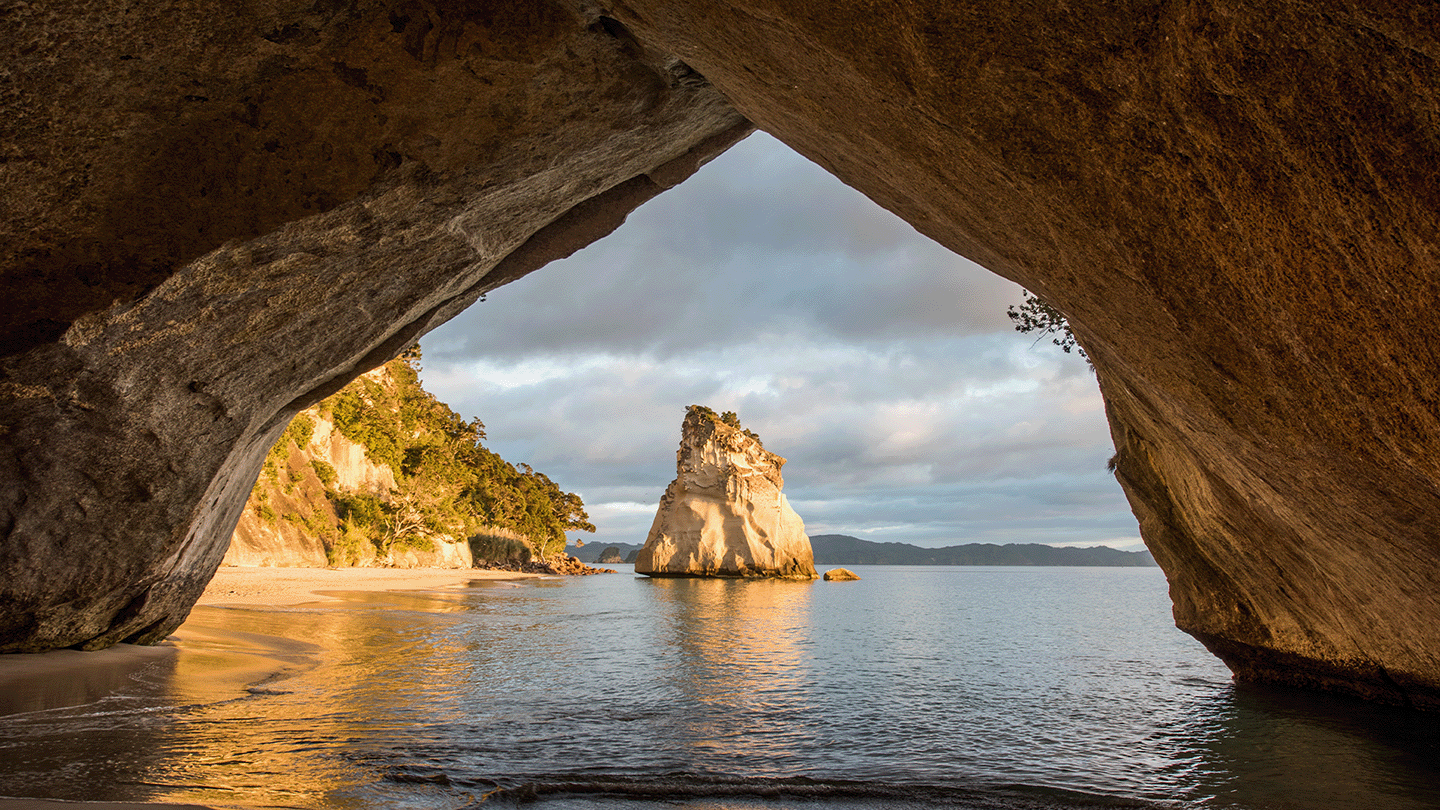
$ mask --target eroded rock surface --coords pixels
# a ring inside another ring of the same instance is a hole
[[[680,446],[677,452],[677,475],[663,495],[644,547],[636,554],[635,572],[652,576],[816,578],[811,547],[802,522],[784,497],[781,469],[786,459],[764,449],[758,437],[735,424],[726,424],[709,409],[691,405],[683,422]]]
[[[0,261],[6,289],[0,340],[0,652],[159,641],[180,623],[218,565],[263,458],[292,415],[381,363],[488,291],[607,234],[638,204],[678,182],[750,129],[706,80],[674,57],[640,45],[613,19],[544,0],[490,3],[278,2],[95,2],[11,4],[4,9],[0,181]]]
[[[677,54],[711,80],[748,117],[939,242],[1036,292],[1066,314],[1096,366],[1118,450],[1118,474],[1140,520],[1143,536],[1169,578],[1177,625],[1203,641],[1243,678],[1336,689],[1383,700],[1440,708],[1440,352],[1440,126],[1440,4],[1202,0],[1094,4],[899,2],[884,6],[846,0],[819,5],[763,0],[723,3],[626,0],[614,14],[641,38]]]

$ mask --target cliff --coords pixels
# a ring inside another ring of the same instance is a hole
[[[1336,690],[1380,701],[1440,709],[1440,357],[1440,325],[1432,305],[1440,291],[1440,138],[1440,9],[1433,3],[1395,5],[1271,0],[1241,4],[1209,2],[1077,4],[898,2],[878,16],[873,5],[845,0],[815,9],[773,0],[731,4],[635,0],[616,15],[639,39],[679,53],[753,121],[940,243],[1036,293],[1066,316],[1096,369],[1118,454],[1116,471],[1148,545],[1169,580],[1176,624],[1221,657],[1240,679]]]
[[[774,577],[812,579],[816,577],[810,544],[802,522],[784,497],[781,469],[786,459],[766,450],[757,436],[741,427],[738,419],[728,412],[723,419],[706,407],[691,405],[683,421],[676,477],[663,494],[650,532],[635,561],[635,572],[656,576]]]
[[[235,530],[221,565],[320,567],[351,562],[339,552],[339,516],[328,493],[354,493],[372,496],[387,495],[396,489],[395,475],[388,465],[376,463],[367,458],[364,446],[343,437],[330,418],[329,410],[318,405],[300,412],[270,451]],[[384,368],[364,375],[373,380],[385,379]]]
[[[484,433],[480,422],[467,422],[423,390],[409,361],[396,360],[359,378],[342,391],[299,414],[270,451],[237,526],[223,565],[306,566],[470,567],[476,564],[507,565],[556,556],[563,548],[566,529],[592,530],[578,496],[563,492],[540,473],[518,470],[478,444]]]

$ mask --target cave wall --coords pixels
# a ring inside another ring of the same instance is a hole
[[[486,291],[606,233],[631,209],[743,135],[752,120],[946,246],[1035,291],[1066,314],[1095,364],[1118,449],[1117,475],[1170,582],[1176,620],[1245,678],[1328,688],[1416,706],[1440,707],[1440,487],[1436,229],[1440,219],[1440,6],[1430,3],[1187,0],[1093,4],[642,0],[490,3],[348,0],[123,4],[77,2],[5,6],[0,243],[8,295],[0,348],[0,650],[157,640],[179,621],[213,569],[266,448],[292,413],[385,359]]]
[[[1437,242],[1440,206],[1440,7],[1433,3],[1266,2],[962,3],[923,2],[795,4],[758,0],[719,4],[624,0],[612,12],[642,38],[672,51],[708,77],[746,116],[936,240],[1037,293],[1065,313],[1095,364],[1119,454],[1117,475],[1170,582],[1177,625],[1199,638],[1242,678],[1335,689],[1385,701],[1440,708],[1440,387]]]
[[[265,454],[293,414],[389,358],[486,292],[609,232],[638,204],[680,180],[751,129],[710,85],[679,61],[639,45],[621,28],[585,10],[530,0],[446,3],[284,0],[255,3],[97,1],[5,5],[3,155],[0,159],[0,257],[6,292],[0,350],[0,652],[160,640],[181,622],[218,564]]]

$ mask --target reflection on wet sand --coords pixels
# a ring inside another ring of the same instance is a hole
[[[173,646],[143,647],[128,645],[119,645],[106,650],[93,652],[60,650],[34,655],[9,655],[0,657],[0,717],[93,704],[132,683],[137,674],[173,658],[177,651]]]
[[[182,630],[182,636],[214,633],[216,637],[244,639],[256,632],[282,632],[293,640],[287,663],[294,667],[303,645],[304,670],[285,669],[253,682],[244,701],[207,706],[201,715],[174,728],[166,756],[144,778],[155,788],[151,800],[223,803],[244,795],[246,804],[321,805],[338,808],[367,806],[366,802],[346,794],[355,785],[373,781],[377,775],[344,754],[418,733],[417,724],[439,720],[434,713],[439,692],[455,689],[464,667],[462,652],[451,645],[437,644],[434,629],[452,621],[463,606],[457,594],[354,593],[318,609],[301,607],[275,610],[198,609]],[[206,677],[203,673],[190,672],[176,682]]]
[[[434,708],[433,693],[456,685],[464,665],[461,650],[436,648],[429,631],[465,608],[459,592],[429,594],[345,593],[347,601],[272,609],[197,607],[175,636],[160,648],[123,647],[101,653],[60,653],[0,660],[0,718],[6,730],[0,748],[0,784],[36,786],[27,795],[53,799],[343,807],[367,805],[344,798],[345,790],[376,777],[345,757],[342,750],[394,734],[409,733],[419,714]]]
[[[176,716],[201,716],[218,708],[246,702],[263,683],[303,670],[317,648],[309,644],[253,632],[226,632],[205,628],[203,621],[187,628],[184,638],[154,648],[123,647],[96,653],[61,653],[0,659],[0,683],[9,697],[1,704],[0,719],[4,724],[4,748],[0,748],[0,777],[6,785],[25,785],[30,796],[71,800],[152,801],[165,797],[166,784],[157,784],[148,774],[165,771],[175,758],[181,726],[173,722]]]

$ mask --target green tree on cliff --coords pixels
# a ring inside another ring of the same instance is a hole
[[[1051,336],[1051,342],[1067,353],[1075,352],[1089,364],[1088,354],[1078,344],[1065,316],[1056,309],[1032,293],[1022,289],[1024,300],[1018,308],[1012,304],[1007,311],[1007,315],[1015,323],[1014,330],[1026,334],[1038,331],[1037,341]]]
[[[420,386],[417,370],[420,356],[417,348],[386,365],[386,383],[363,377],[321,404],[343,436],[363,446],[371,460],[391,466],[399,488],[383,503],[357,495],[335,495],[340,516],[370,528],[382,549],[394,544],[424,544],[427,538],[440,535],[464,538],[488,528],[506,529],[528,537],[538,557],[547,557],[564,550],[567,531],[595,532],[578,494],[565,492],[545,475],[524,464],[512,465],[481,444],[486,432],[480,419],[466,420]]]

